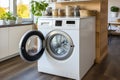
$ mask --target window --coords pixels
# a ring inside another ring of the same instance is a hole
[[[17,15],[23,18],[24,21],[29,21],[27,20],[31,21],[32,19],[32,15],[30,11],[30,5],[29,5],[31,1],[32,0],[0,0],[0,18],[1,16],[1,15],[8,11],[12,12],[14,15]]]
[[[18,16],[22,17],[25,21],[30,20],[32,20],[32,14],[30,12],[30,5],[29,5],[31,1],[32,0],[17,0],[16,5],[17,3],[16,10],[17,10],[16,13]]]
[[[9,11],[9,0],[0,0],[0,18],[5,12]]]
[[[30,0],[17,0],[17,15],[23,18],[30,18],[30,5],[29,7]]]

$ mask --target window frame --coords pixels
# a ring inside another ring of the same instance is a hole
[[[14,13],[12,14],[16,16],[17,14],[17,0],[9,0],[9,8],[10,12]],[[31,12],[30,13],[30,18],[22,18],[23,23],[24,22],[28,22],[33,21],[33,16]]]

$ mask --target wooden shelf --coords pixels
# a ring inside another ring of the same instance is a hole
[[[97,0],[68,0],[64,1],[60,0],[62,1],[57,1],[54,3],[73,3],[78,2],[82,2],[95,1],[99,1]]]
[[[110,36],[114,35],[112,36],[116,35],[114,36],[120,36],[120,32],[116,32],[116,30],[108,30],[108,35],[112,35]]]

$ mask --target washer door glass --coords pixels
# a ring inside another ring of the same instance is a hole
[[[19,44],[20,54],[20,55],[22,58],[23,59],[27,61],[35,61],[39,59],[42,55],[44,51],[45,47],[45,41],[44,37],[42,33],[38,31],[30,31],[26,33],[25,33],[21,39]]]
[[[46,46],[47,44],[46,48],[48,52],[50,55],[51,56],[56,59],[59,60],[64,60],[68,59],[71,55],[73,51],[73,46],[74,48],[73,42],[69,35],[66,33],[62,31],[56,30],[52,31],[48,34],[46,41]]]

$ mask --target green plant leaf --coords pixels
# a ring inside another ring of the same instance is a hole
[[[35,1],[32,1],[30,2],[31,6],[31,11],[33,15],[38,16],[42,16],[42,11],[45,11],[47,6],[49,6],[47,5],[49,4],[44,1],[39,2]]]
[[[111,11],[114,12],[119,12],[119,7],[115,6],[111,6]]]

